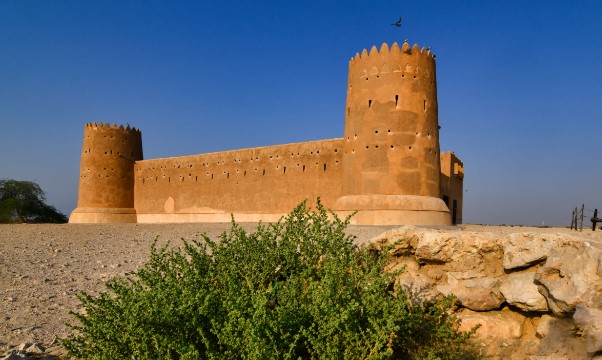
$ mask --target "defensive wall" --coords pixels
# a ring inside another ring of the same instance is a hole
[[[401,46],[383,44],[379,50],[375,47],[352,58],[349,63],[344,134],[342,138],[170,158],[143,160],[140,130],[128,127],[91,123],[85,126],[81,162],[78,207],[71,215],[70,222],[216,222],[229,221],[232,213],[238,221],[275,221],[306,198],[312,204],[319,195],[325,206],[334,210],[342,216],[357,212],[351,222],[359,224],[396,224],[447,225],[461,222],[463,164],[454,154],[440,154],[435,60],[430,51],[405,43]]]
[[[232,213],[238,221],[276,220],[290,211],[303,200],[315,201],[315,195],[319,195],[325,206],[332,207],[342,191],[340,186],[342,153],[342,139],[328,140],[237,150],[172,158],[138,161],[135,166],[135,208],[140,222],[188,222],[230,221]]]

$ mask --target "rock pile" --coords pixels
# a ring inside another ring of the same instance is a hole
[[[405,267],[405,271],[397,279],[397,287],[407,293],[413,301],[431,301],[445,295],[454,294],[458,301],[457,315],[461,322],[461,329],[468,330],[477,324],[481,324],[473,339],[488,358],[511,359],[602,359],[602,244],[559,233],[527,233],[501,234],[445,230],[428,230],[411,227],[402,227],[387,232],[371,240],[370,244],[377,247],[395,244],[389,270]]]

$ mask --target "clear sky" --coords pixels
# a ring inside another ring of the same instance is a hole
[[[497,1],[285,1],[232,1],[228,0],[170,1],[66,1],[0,0],[0,178],[37,181],[46,192],[49,202],[68,215],[76,207],[81,145],[85,122],[98,121],[132,125],[142,130],[144,158],[170,157],[231,149],[341,137],[343,133],[348,60],[363,48],[406,40],[432,49],[437,57],[438,92],[441,151],[453,150],[465,163],[464,222],[471,223],[542,225],[569,225],[571,209],[585,202],[587,209],[602,208],[602,1],[561,0]],[[390,25],[403,15],[404,22],[401,29]]]

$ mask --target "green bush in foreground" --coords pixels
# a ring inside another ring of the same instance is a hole
[[[385,359],[476,359],[465,343],[471,334],[458,332],[455,318],[448,315],[452,299],[425,306],[412,305],[404,295],[393,293],[394,275],[383,271],[388,253],[354,248],[352,237],[343,233],[350,220],[330,219],[327,212],[319,203],[316,212],[310,212],[304,202],[277,224],[260,225],[254,233],[247,233],[233,221],[231,231],[222,234],[219,243],[204,236],[204,242],[184,243],[183,250],[158,249],[153,245],[150,261],[133,278],[113,280],[107,284],[109,291],[96,297],[83,293],[80,297],[85,309],[85,315],[74,314],[81,324],[73,327],[75,334],[62,342],[71,355],[92,359]]]

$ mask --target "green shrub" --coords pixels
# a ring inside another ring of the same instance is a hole
[[[393,292],[394,275],[384,271],[388,250],[378,252],[365,248],[355,249],[352,237],[343,233],[350,220],[329,219],[329,214],[318,201],[317,211],[309,212],[304,202],[277,224],[260,225],[255,232],[249,234],[233,221],[231,230],[221,235],[220,242],[205,237],[203,242],[185,242],[182,249],[152,248],[150,261],[130,279],[113,279],[107,285],[109,291],[94,297],[84,293],[80,297],[85,309],[84,315],[73,313],[80,325],[72,325],[75,334],[62,342],[71,355],[92,359],[384,359],[476,359],[465,343],[471,333],[458,332],[455,318],[448,315],[452,299],[424,306],[412,305],[405,296]]]

